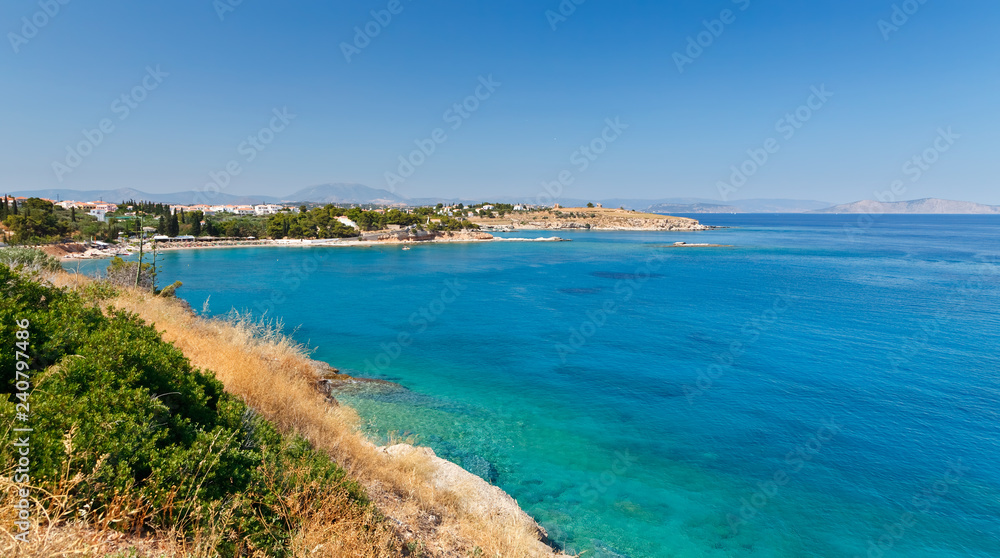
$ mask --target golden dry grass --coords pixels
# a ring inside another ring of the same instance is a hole
[[[190,359],[195,366],[214,372],[227,391],[239,397],[285,433],[298,433],[348,471],[350,477],[360,482],[387,520],[380,524],[372,517],[343,518],[344,507],[331,500],[317,509],[316,502],[290,495],[288,514],[302,522],[295,544],[296,556],[388,556],[397,543],[409,549],[419,548],[421,556],[519,557],[553,555],[540,541],[533,524],[511,514],[497,513],[486,515],[461,487],[436,488],[431,479],[435,466],[432,458],[415,451],[401,457],[393,457],[371,443],[358,429],[358,417],[350,407],[330,405],[316,388],[317,372],[304,347],[244,317],[208,320],[195,316],[181,301],[156,297],[142,291],[126,291],[109,301],[107,305],[135,313],[151,324]],[[173,537],[173,549],[165,555],[201,555],[202,543],[189,548]],[[74,288],[90,280],[61,273],[51,279],[58,284]],[[388,526],[393,526],[395,540],[388,535]],[[335,499],[337,494],[325,494],[324,498]]]

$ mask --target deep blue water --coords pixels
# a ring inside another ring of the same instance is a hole
[[[510,243],[333,249],[267,248],[176,252],[163,255],[161,277],[185,282],[179,293],[195,307],[219,315],[233,309],[269,310],[316,350],[315,356],[350,373],[392,379],[406,390],[341,395],[361,413],[372,435],[406,434],[506,489],[568,549],[597,557],[740,556],[768,557],[889,556],[921,557],[1000,556],[1000,263],[1000,216],[879,216],[870,221],[841,215],[697,215],[702,222],[735,227],[700,233],[561,233],[570,243]],[[732,244],[732,248],[669,248],[674,241]]]

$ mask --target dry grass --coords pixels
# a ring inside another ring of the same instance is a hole
[[[358,431],[358,417],[351,408],[330,405],[316,388],[317,372],[305,349],[271,328],[236,315],[227,320],[206,320],[193,315],[180,301],[155,297],[146,292],[128,291],[107,302],[111,306],[133,312],[152,324],[199,368],[213,371],[229,393],[237,395],[285,433],[296,432],[329,455],[364,486],[381,513],[389,519],[381,528],[373,517],[357,517],[343,522],[343,506],[329,500],[322,505],[304,498],[289,497],[288,514],[302,522],[296,542],[296,556],[386,556],[391,544],[384,525],[392,525],[400,542],[415,555],[438,556],[522,557],[553,554],[540,544],[536,528],[522,517],[502,513],[484,514],[481,505],[470,500],[470,494],[460,488],[434,486],[435,459],[418,451],[395,457],[375,446]],[[77,286],[89,280],[61,273],[52,279],[60,285]],[[199,548],[180,548],[181,554],[199,555]],[[335,499],[337,494],[325,494],[322,498]]]

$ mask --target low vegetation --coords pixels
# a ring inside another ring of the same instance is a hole
[[[392,533],[356,481],[300,435],[282,433],[239,398],[225,392],[222,383],[210,372],[196,369],[178,349],[163,340],[158,332],[134,314],[113,308],[103,311],[95,303],[115,292],[104,284],[90,284],[81,290],[58,289],[22,276],[5,265],[0,266],[0,339],[15,340],[16,321],[29,320],[31,389],[30,400],[30,480],[36,526],[31,538],[35,556],[67,548],[49,549],[43,533],[55,526],[158,537],[181,556],[292,556],[303,552],[302,543],[318,530],[327,532],[331,546],[363,556],[391,556],[398,549]],[[9,496],[19,457],[12,428],[22,423],[12,374],[2,384],[7,397],[0,404],[2,482]],[[11,532],[17,513],[10,498],[0,508],[0,529],[6,531],[3,556],[11,556],[16,543]],[[15,371],[15,346],[6,341],[0,355],[0,369]],[[339,551],[320,555],[347,555]]]

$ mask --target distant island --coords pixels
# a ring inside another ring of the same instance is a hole
[[[873,200],[864,200],[846,204],[838,205],[825,209],[812,211],[811,213],[874,214],[1000,214],[1000,206],[985,205],[973,202],[957,201],[932,198],[926,198],[917,200],[893,202],[881,202]]]

